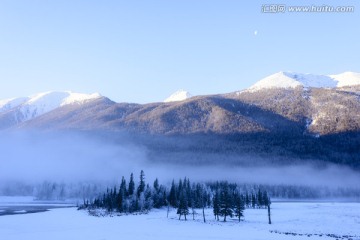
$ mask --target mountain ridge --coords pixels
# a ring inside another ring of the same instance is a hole
[[[0,112],[0,126],[2,130],[13,131],[87,132],[108,133],[113,137],[126,132],[126,139],[137,138],[137,144],[145,145],[151,155],[166,161],[175,154],[182,161],[196,161],[207,162],[209,158],[230,154],[232,161],[251,161],[248,159],[260,159],[273,162],[309,161],[327,161],[359,168],[360,144],[360,85],[355,86],[328,88],[318,88],[298,86],[294,88],[275,88],[203,96],[196,96],[182,101],[150,103],[146,104],[126,103],[116,103],[105,97],[101,97],[76,104],[66,104],[26,121],[14,122],[14,111]]]
[[[345,72],[340,74],[334,75],[325,75],[307,74],[291,72],[278,72],[262,79],[258,81],[247,89],[244,91],[256,91],[261,89],[278,88],[295,88],[300,86],[306,88],[310,87],[323,88],[330,88],[352,86],[360,84],[360,73],[350,72]]]
[[[76,92],[66,91],[62,92],[58,91],[49,91],[32,95],[28,97],[23,97],[0,100],[0,121],[1,123],[1,118],[6,118],[10,126],[12,121],[14,125],[15,124],[30,120],[54,110],[59,108],[63,106],[74,104],[80,104],[96,99],[101,98],[101,95],[97,93],[90,94],[74,93]],[[0,123],[0,129],[2,127]]]
[[[258,88],[254,91],[245,91],[223,94],[198,96],[161,103],[136,104],[126,103],[117,103],[99,94],[84,94],[68,92],[47,92],[24,98],[5,100],[0,101],[0,129],[42,127],[46,126],[63,129],[70,128],[78,129],[87,128],[118,130],[128,130],[138,132],[157,134],[176,134],[205,133],[210,132],[232,134],[230,133],[290,131],[294,128],[301,128],[303,133],[314,135],[321,135],[360,130],[360,108],[359,103],[360,85],[327,88],[319,87],[322,80],[327,81],[330,77],[321,77],[313,75],[293,75],[281,73],[277,83],[287,83],[281,87],[269,87]],[[354,75],[357,80],[356,73],[346,72],[332,77],[353,83],[358,83],[353,79],[349,79],[345,76]],[[298,82],[306,83],[310,79],[320,80],[312,84],[317,86],[302,85]],[[274,74],[265,79],[266,81],[273,80],[280,74]],[[187,92],[182,90],[177,92],[182,94]],[[256,83],[262,85],[263,79]]]

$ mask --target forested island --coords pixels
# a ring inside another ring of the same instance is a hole
[[[79,209],[87,209],[90,213],[94,214],[96,209],[104,209],[109,213],[116,212],[120,214],[145,213],[154,208],[160,209],[166,207],[169,212],[169,208],[176,208],[180,220],[182,216],[186,221],[188,215],[192,215],[193,220],[198,210],[202,210],[203,221],[206,222],[205,215],[205,208],[212,208],[215,219],[219,221],[221,216],[225,223],[227,218],[237,217],[239,223],[244,215],[245,208],[264,208],[268,209],[269,223],[271,223],[270,216],[270,207],[271,201],[266,190],[259,188],[249,191],[242,188],[235,183],[230,183],[227,181],[222,181],[202,183],[191,182],[189,178],[179,179],[177,183],[173,179],[170,188],[160,183],[157,177],[152,184],[146,183],[144,171],[140,171],[139,184],[136,184],[132,172],[128,183],[123,176],[119,187],[108,188],[106,192],[93,199],[86,199]]]

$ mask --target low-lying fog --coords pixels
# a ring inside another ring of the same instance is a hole
[[[220,180],[229,180],[241,183],[280,184],[339,187],[352,187],[357,188],[360,181],[360,173],[349,168],[332,165],[322,168],[314,167],[310,164],[291,166],[266,166],[238,167],[228,164],[217,163],[203,165],[179,164],[181,159],[176,160],[177,164],[165,163],[158,161],[154,162],[149,159],[149,151],[144,145],[127,142],[125,137],[121,142],[110,139],[93,137],[81,134],[29,133],[2,133],[0,139],[0,175],[1,187],[11,182],[24,182],[28,184],[36,184],[46,181],[68,183],[85,182],[119,182],[122,176],[128,177],[132,171],[136,178],[141,169],[145,171],[147,181],[151,181],[157,177],[163,182],[170,182],[173,178],[177,179],[186,176],[193,180],[203,181]],[[224,155],[222,159],[229,157],[237,157]],[[214,158],[212,162],[217,162]]]

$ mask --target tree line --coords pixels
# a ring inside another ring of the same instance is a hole
[[[174,179],[170,186],[161,185],[157,177],[151,185],[145,181],[145,173],[141,170],[137,184],[134,179],[134,175],[131,173],[128,183],[123,176],[119,187],[107,188],[106,192],[93,199],[86,199],[80,209],[105,209],[109,212],[128,213],[147,212],[154,208],[161,208],[166,207],[169,213],[169,208],[175,208],[180,220],[182,216],[186,221],[189,214],[194,219],[199,209],[201,209],[204,222],[206,221],[205,216],[205,208],[212,208],[215,219],[219,221],[221,216],[224,222],[230,217],[236,217],[240,221],[244,214],[245,208],[269,208],[271,202],[267,192],[263,189],[258,188],[251,191],[246,191],[236,184],[225,181],[208,183],[192,183],[189,178],[179,179],[176,183]]]
[[[71,183],[48,181],[43,181],[38,183],[11,182],[1,185],[0,183],[0,195],[11,196],[28,196],[32,195],[37,200],[56,200],[61,201],[69,199],[93,199],[98,196],[99,192],[106,191],[106,184],[98,182],[81,182]],[[348,198],[352,200],[360,200],[360,187],[348,186],[337,187],[321,186],[309,186],[277,184],[266,185],[250,184],[241,184],[237,185],[245,196],[246,191],[251,198],[251,193],[256,193],[258,189],[266,190],[268,195],[273,198],[286,199],[306,199],[339,198],[343,199]]]

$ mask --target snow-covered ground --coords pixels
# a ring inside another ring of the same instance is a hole
[[[360,203],[291,203],[281,202],[272,204],[272,225],[267,224],[267,213],[265,209],[245,209],[245,219],[239,223],[235,218],[225,223],[215,221],[210,209],[207,212],[207,223],[203,223],[201,214],[197,215],[195,221],[189,216],[187,221],[179,221],[174,209],[170,213],[169,218],[166,218],[166,210],[153,210],[150,214],[109,217],[90,217],[86,211],[78,211],[74,208],[53,209],[47,212],[28,214],[4,216],[0,217],[0,233],[1,239],[11,240],[16,239],[38,240],[45,239],[68,239],[104,240],[115,239],[138,239],[147,240],[154,239],[158,240],[165,239],[241,239],[252,240],[257,239],[261,240],[274,239],[337,239],[333,234],[338,236],[351,235],[352,237],[337,238],[340,239],[360,239]]]

